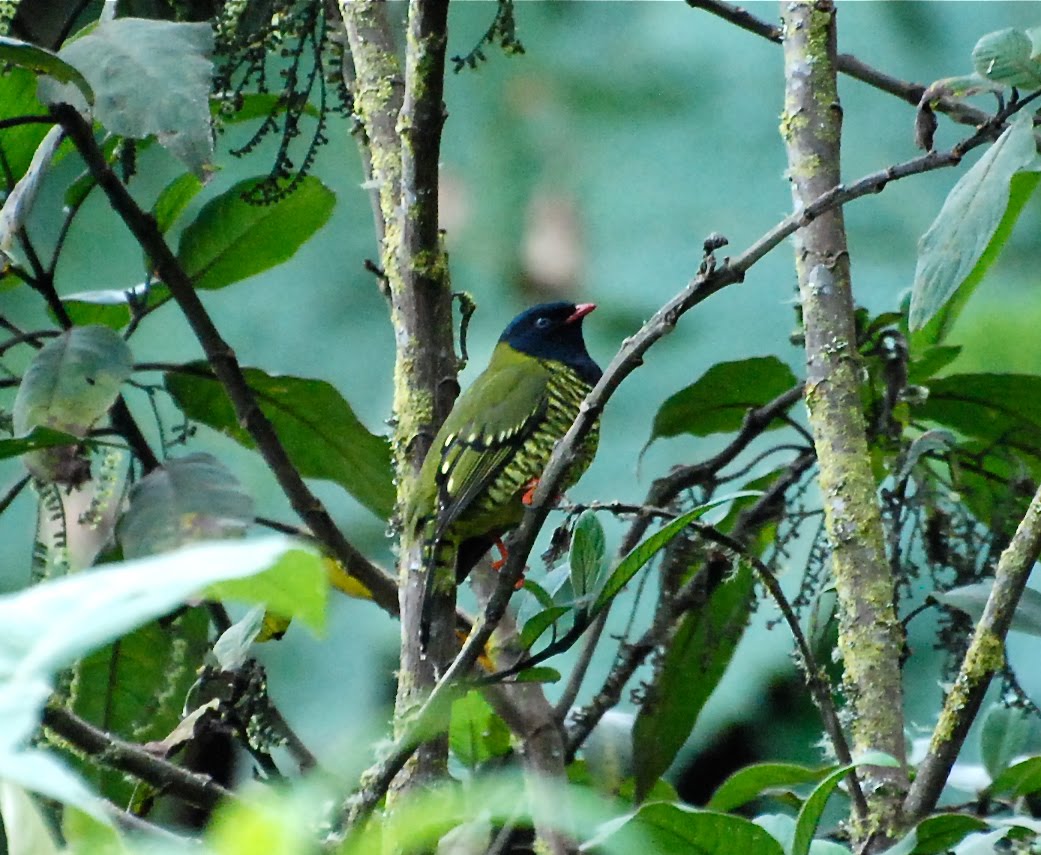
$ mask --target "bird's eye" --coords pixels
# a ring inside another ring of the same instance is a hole
[[[541,329],[547,329],[551,325],[551,321],[548,317],[542,316],[537,319],[535,323],[536,328]]]

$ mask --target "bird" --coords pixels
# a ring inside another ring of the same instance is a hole
[[[433,590],[462,582],[480,558],[523,518],[525,507],[555,447],[578,416],[581,403],[603,374],[587,351],[581,323],[597,304],[559,301],[535,305],[513,318],[500,337],[487,367],[460,396],[435,437],[421,467],[416,486],[404,514],[405,524],[423,543],[423,563],[427,570],[421,617],[421,638],[424,648],[429,635]],[[574,485],[592,462],[599,441],[598,419],[585,437],[563,481],[561,492]]]

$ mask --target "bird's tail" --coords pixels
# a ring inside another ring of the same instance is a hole
[[[433,616],[433,604],[435,597],[435,585],[438,579],[454,576],[454,572],[450,572],[456,561],[457,550],[451,543],[435,542],[424,548],[424,563],[426,575],[421,605],[420,632],[420,649],[425,652],[429,642]]]

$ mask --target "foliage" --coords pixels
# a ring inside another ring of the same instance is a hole
[[[828,853],[860,851],[862,814],[890,796],[872,776],[909,767],[904,757],[851,756],[842,731],[858,707],[837,673],[856,651],[849,622],[828,623],[830,551],[814,486],[830,449],[816,446],[797,406],[805,380],[765,343],[648,388],[665,399],[642,415],[653,421],[642,453],[657,476],[645,499],[561,505],[542,567],[531,570],[474,669],[409,662],[418,627],[402,626],[401,684],[431,670],[437,685],[422,709],[397,708],[393,744],[371,746],[377,765],[346,783],[311,771],[338,761],[295,733],[269,685],[257,646],[297,623],[326,632],[329,586],[392,608],[397,596],[379,549],[350,516],[343,536],[327,505],[347,495],[396,536],[395,503],[411,489],[404,455],[428,440],[426,414],[393,414],[390,426],[423,425],[412,437],[371,432],[364,424],[379,403],[347,399],[328,378],[278,373],[293,342],[282,328],[255,328],[264,364],[246,368],[210,309],[222,304],[251,323],[261,273],[277,284],[279,314],[306,317],[310,292],[291,264],[318,232],[335,227],[348,194],[331,190],[317,155],[340,111],[337,157],[353,132],[374,175],[385,169],[403,184],[391,219],[379,220],[388,185],[371,179],[384,268],[368,262],[396,317],[424,309],[423,293],[400,294],[403,270],[430,272],[444,247],[414,245],[437,187],[411,185],[438,156],[442,103],[423,104],[444,64],[415,61],[433,43],[409,31],[405,74],[373,81],[331,6],[306,0],[277,0],[263,9],[228,1],[211,20],[180,20],[168,9],[101,20],[67,37],[85,13],[72,13],[59,44],[0,37],[0,164],[7,189],[0,215],[1,288],[18,298],[3,314],[0,456],[19,477],[0,503],[10,541],[24,540],[26,586],[0,600],[0,810],[8,851],[248,852],[501,851],[699,852]],[[1029,217],[1041,171],[1036,136],[1040,28],[984,34],[969,57],[974,73],[933,83],[919,105],[918,140],[933,148],[937,110],[970,109],[963,99],[984,91],[999,98],[946,157],[934,151],[900,174],[884,171],[869,190],[983,153],[959,174],[921,242],[906,304],[857,311],[855,353],[876,500],[885,526],[887,583],[904,628],[920,610],[935,609],[940,666],[909,645],[911,665],[933,670],[930,686],[955,673],[970,647],[969,624],[985,621],[1005,589],[992,577],[1026,511],[1041,474],[1041,374],[961,368],[952,332]],[[778,614],[807,691],[820,715],[802,755],[823,729],[829,763],[746,762],[693,806],[671,785],[757,611]],[[1041,711],[1005,659],[1003,633],[985,664],[1002,679],[1002,697],[979,716],[979,798],[966,809],[931,816],[936,801],[865,843],[892,855],[971,850],[1006,837],[1027,846],[1039,829],[1020,809],[1041,791],[1035,731]],[[619,307],[612,321],[630,337],[607,372],[612,382],[637,366],[624,347],[640,336],[661,338],[687,309],[747,274],[716,254],[726,239],[707,239],[695,287],[641,327]],[[89,258],[72,256],[65,238],[98,225],[112,210],[134,235],[133,272],[117,283],[94,279]],[[380,376],[363,343],[369,317],[343,317],[335,354],[372,388],[413,383],[423,359],[399,327],[395,376]],[[513,2],[503,0],[471,51],[450,57],[456,71],[480,67],[489,44],[523,55]],[[364,95],[394,93],[403,78],[407,96],[389,118],[399,148],[385,149]],[[249,177],[214,178],[227,162],[215,141],[237,123],[257,122],[232,155],[247,158]],[[1013,632],[1041,636],[1040,595],[1027,587],[1007,623]],[[409,788],[409,759],[423,740],[438,757],[439,780]],[[504,584],[479,582],[474,635],[503,617],[493,606]],[[336,654],[341,673],[376,655],[361,632]],[[38,507],[32,536],[7,522],[20,496]],[[219,751],[241,754],[247,775],[205,765]],[[264,516],[277,487],[299,523]],[[689,463],[685,448],[708,437],[714,450]],[[417,397],[428,402],[454,389],[452,376]],[[40,214],[53,197],[65,206],[57,223]],[[190,821],[198,822],[199,840],[170,835]],[[777,578],[797,563],[804,572],[788,589]],[[392,778],[404,767],[401,792],[383,803]],[[305,690],[318,672],[294,662]],[[177,337],[182,326],[196,336],[188,353]],[[636,715],[616,711],[629,688]],[[604,672],[587,671],[593,658],[612,660]],[[818,365],[809,344],[809,396]],[[793,342],[807,344],[799,316]],[[342,710],[327,711],[336,732]]]

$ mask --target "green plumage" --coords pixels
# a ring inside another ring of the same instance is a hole
[[[461,580],[498,537],[521,522],[525,508],[522,499],[529,482],[540,477],[556,445],[577,417],[580,405],[601,373],[586,352],[581,333],[581,318],[593,308],[563,303],[538,306],[521,315],[509,326],[494,351],[488,367],[461,396],[435,438],[419,476],[419,484],[405,516],[406,525],[423,539],[425,564],[431,571],[427,589]],[[587,435],[561,489],[567,489],[577,481],[593,459],[598,441],[598,423]],[[541,318],[553,319],[544,329],[533,325]]]

